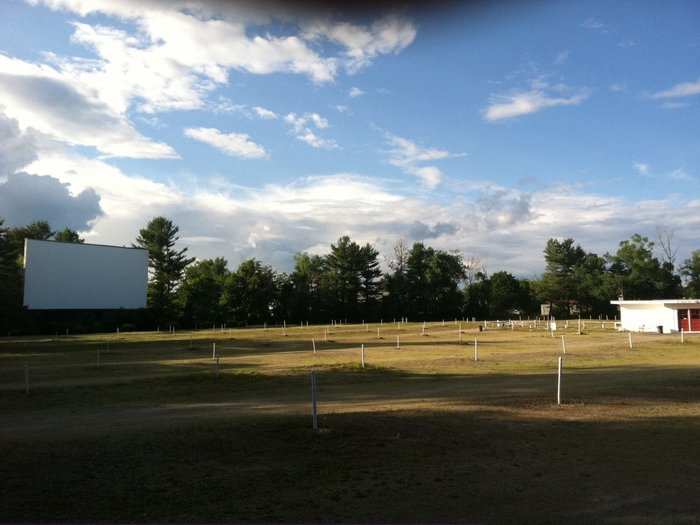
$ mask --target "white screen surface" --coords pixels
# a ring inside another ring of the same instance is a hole
[[[144,308],[146,304],[148,252],[142,249],[97,245],[32,240],[26,239],[25,247],[24,305],[29,309],[127,309]]]

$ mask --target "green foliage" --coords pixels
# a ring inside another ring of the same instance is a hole
[[[681,286],[680,277],[674,273],[674,268],[670,262],[661,263],[653,254],[654,243],[636,233],[632,238],[621,242],[617,251],[614,255],[608,255],[607,259],[610,265],[610,272],[615,278],[620,295],[627,299],[678,298],[681,294]]]
[[[205,259],[196,262],[185,269],[183,279],[177,293],[182,313],[182,318],[186,325],[199,327],[223,323],[225,319],[225,311],[223,301],[224,284],[230,273],[227,267],[227,262],[223,257],[212,259]]]
[[[147,227],[140,230],[135,246],[147,249],[149,254],[150,280],[148,290],[148,304],[157,322],[174,322],[178,316],[175,292],[185,269],[195,259],[186,257],[187,247],[179,250],[174,248],[178,238],[179,228],[170,220],[164,217],[157,217],[148,222]]]
[[[250,259],[241,263],[237,270],[226,277],[223,289],[222,304],[228,318],[238,324],[248,325],[253,324],[261,324],[269,320],[277,306],[277,290],[275,273],[271,267],[264,265],[256,259]]]
[[[79,237],[79,233],[67,227],[62,230],[58,232],[53,236],[55,241],[71,243],[85,243],[84,239]]]
[[[685,260],[681,270],[682,275],[686,278],[685,295],[689,298],[700,298],[700,250],[696,250],[692,252],[691,257]]]

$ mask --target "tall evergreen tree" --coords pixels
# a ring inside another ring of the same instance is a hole
[[[150,221],[145,228],[141,229],[136,240],[135,246],[147,249],[149,254],[149,260],[150,280],[148,288],[148,305],[154,315],[155,320],[159,322],[174,322],[177,317],[177,305],[175,299],[175,291],[182,278],[184,269],[195,259],[186,256],[187,248],[175,249],[175,245],[179,238],[178,234],[179,228],[170,220],[164,217],[156,217]]]

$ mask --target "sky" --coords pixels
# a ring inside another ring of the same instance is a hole
[[[193,0],[4,0],[0,5],[0,215],[12,226],[46,218],[54,228],[72,227],[91,243],[130,245],[150,218],[164,214],[180,227],[180,243],[198,258],[224,256],[232,267],[252,256],[282,271],[291,270],[295,252],[324,253],[341,234],[373,244],[388,258],[397,240],[417,241],[479,259],[489,272],[506,270],[520,276],[535,276],[544,269],[542,251],[548,238],[572,237],[586,249],[603,255],[636,232],[655,239],[660,228],[673,233],[680,260],[700,245],[700,5],[696,2],[456,2],[433,12],[395,3],[351,12],[279,2],[236,2]]]

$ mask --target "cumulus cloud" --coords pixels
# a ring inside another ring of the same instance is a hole
[[[16,120],[9,118],[0,112],[0,177],[4,177],[35,160],[36,156],[36,148],[33,136],[29,133],[22,133]]]
[[[91,188],[86,189],[75,195],[71,194],[68,185],[51,176],[37,176],[22,172],[18,172],[8,175],[6,181],[0,185],[0,210],[9,225],[18,226],[27,224],[36,220],[46,220],[55,228],[68,227],[79,231],[88,230],[91,222],[102,214],[99,195]]]
[[[352,87],[349,91],[349,93],[348,93],[351,98],[355,98],[364,95],[365,93],[364,91],[357,87]]]
[[[561,106],[579,105],[589,97],[590,93],[586,88],[573,89],[563,84],[551,86],[543,82],[537,81],[532,83],[531,89],[523,91],[516,91],[506,94],[495,94],[490,97],[489,104],[483,111],[483,117],[486,121],[493,122],[517,117],[538,112],[544,109]]]
[[[59,140],[72,144],[94,147],[105,155],[138,158],[177,158],[176,152],[168,145],[152,141],[137,132],[126,117],[115,112],[89,90],[79,89],[63,78],[61,74],[52,68],[38,66],[24,61],[16,60],[0,54],[0,98],[4,104],[4,111],[19,122],[22,128],[31,127]]]
[[[100,203],[104,213],[95,220],[86,236],[90,241],[111,244],[124,244],[132,241],[141,227],[154,215],[162,214],[172,218],[181,228],[183,243],[197,257],[225,256],[233,265],[253,255],[281,270],[289,270],[297,251],[326,252],[330,243],[345,233],[359,241],[373,243],[385,254],[390,254],[392,245],[399,239],[430,240],[431,245],[441,249],[459,249],[465,256],[479,256],[490,269],[504,269],[520,275],[529,275],[542,271],[542,250],[549,237],[573,237],[587,249],[601,253],[614,249],[618,242],[636,232],[653,234],[658,223],[677,227],[679,245],[691,247],[695,241],[693,234],[700,226],[700,200],[677,196],[640,202],[583,192],[573,187],[545,187],[529,192],[494,186],[472,187],[456,194],[454,200],[442,202],[406,195],[391,182],[345,173],[302,178],[286,184],[270,184],[260,188],[246,188],[225,182],[215,185],[195,182],[177,186],[126,174],[103,161],[58,152],[44,153],[25,169],[31,173],[46,172],[45,167],[50,166],[54,175],[76,192],[92,186],[102,198]]]
[[[339,147],[334,140],[321,137],[313,130],[323,130],[329,127],[328,120],[317,113],[307,113],[300,115],[293,113],[289,113],[284,117],[284,121],[290,126],[292,134],[299,140],[317,149],[335,149]]]
[[[427,162],[444,159],[457,156],[461,156],[464,154],[452,154],[448,151],[435,148],[425,148],[405,138],[390,134],[386,134],[386,140],[390,148],[388,152],[389,156],[389,163],[400,168],[405,172],[418,178],[425,187],[429,189],[433,189],[440,184],[443,175],[441,170],[437,166],[431,165],[423,165]]]
[[[395,14],[389,14],[367,26],[358,25],[347,22],[335,22],[331,20],[315,20],[304,27],[304,37],[313,40],[323,37],[345,48],[344,63],[349,72],[355,72],[371,63],[374,58],[382,54],[397,53],[409,46],[415,39],[417,32],[415,26],[410,20]]]
[[[210,145],[220,150],[228,155],[248,159],[252,159],[265,158],[267,154],[264,148],[250,139],[248,135],[244,133],[224,133],[215,128],[185,128],[184,134],[193,139]]]
[[[85,19],[72,22],[71,41],[89,51],[91,55],[68,56],[45,52],[44,63],[33,63],[0,55],[0,96],[22,128],[33,127],[69,144],[94,147],[103,155],[136,158],[174,158],[178,155],[170,146],[144,137],[128,118],[133,112],[151,114],[162,111],[204,109],[227,111],[238,106],[232,103],[210,103],[211,92],[228,83],[232,70],[261,75],[284,73],[307,76],[315,84],[332,83],[342,68],[351,71],[367,66],[379,55],[399,52],[413,41],[416,29],[408,19],[392,15],[362,25],[350,24],[329,16],[310,29],[308,17],[297,14],[283,4],[214,2],[202,0],[98,0],[91,2],[80,0],[27,0],[31,4],[69,11]],[[319,138],[313,131],[306,131],[301,139],[316,147],[333,147],[333,142]],[[274,112],[256,106],[253,110],[259,118],[275,119]]]
[[[694,96],[700,94],[700,78],[697,81],[685,82],[674,85],[670,88],[653,94],[651,98],[658,99],[679,98],[683,97]]]

